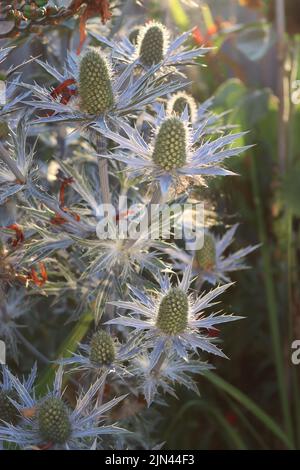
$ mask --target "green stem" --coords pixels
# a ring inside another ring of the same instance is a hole
[[[288,257],[287,261],[288,267],[288,285],[289,325],[289,331],[288,346],[290,347],[294,338],[294,323],[296,314],[293,299],[293,291],[297,289],[298,281],[296,248],[293,227],[294,213],[289,209],[287,209],[287,227],[288,231],[287,252]],[[296,433],[298,448],[300,447],[300,398],[298,376],[298,372],[296,367],[291,366],[292,400],[294,407],[295,415]],[[298,149],[296,148],[294,136],[297,131],[295,127],[295,106],[290,98],[290,114],[288,140],[289,145],[288,166],[289,171],[293,168],[294,162],[294,156]],[[290,85],[290,91],[289,96],[292,97],[293,84],[297,79],[298,75],[299,61],[299,41],[295,36],[295,38],[290,39],[291,56],[292,56],[291,62]]]
[[[262,255],[263,273],[266,292],[268,312],[269,322],[271,333],[272,345],[280,399],[285,426],[291,441],[293,440],[293,429],[287,389],[285,381],[284,368],[283,348],[280,336],[279,322],[275,289],[272,270],[271,259],[264,220],[263,208],[261,202],[259,186],[257,175],[256,158],[253,153],[251,168],[251,173],[254,201],[256,208],[258,229],[260,241],[262,245],[261,250]]]
[[[218,409],[214,406],[206,402],[202,402],[201,400],[192,400],[182,406],[172,421],[166,432],[166,440],[168,441],[171,433],[173,434],[174,429],[176,429],[176,425],[189,409],[195,407],[199,408],[205,413],[207,413],[212,416],[213,420],[218,422],[220,426],[224,429],[225,433],[225,437],[229,444],[233,444],[235,449],[240,450],[244,450],[248,448],[237,431],[227,421]]]
[[[205,378],[209,380],[213,384],[225,392],[231,397],[239,403],[246,409],[250,412],[267,428],[283,443],[290,449],[294,449],[293,443],[289,436],[282,431],[281,427],[262,409],[246,395],[238,389],[232,385],[227,382],[216,374],[210,371],[204,373]]]
[[[228,403],[229,401],[230,408],[237,416],[240,422],[244,425],[246,429],[253,438],[259,443],[260,447],[260,449],[264,450],[268,450],[268,446],[260,434],[250,422],[236,403],[229,397],[227,397]]]
[[[63,343],[62,343],[57,352],[57,359],[64,357],[65,358],[70,357],[75,350],[80,342],[88,331],[94,319],[94,317],[91,312],[87,312],[82,315]],[[52,364],[48,366],[45,372],[42,376],[37,385],[37,390],[40,395],[47,392],[48,387],[52,386],[58,364]]]

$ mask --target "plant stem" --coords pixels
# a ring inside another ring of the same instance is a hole
[[[160,372],[160,370],[167,356],[165,352],[163,352],[159,358],[159,359],[156,364],[151,371],[151,374],[158,376]]]
[[[297,308],[294,303],[297,292],[298,281],[297,276],[297,257],[295,239],[295,233],[293,226],[295,215],[291,209],[287,207],[287,228],[288,232],[287,243],[288,287],[288,299],[289,313],[288,317],[289,321],[288,330],[288,347],[289,351],[294,337],[295,332],[294,328],[297,315]],[[300,398],[297,368],[290,365],[293,403],[295,412],[296,436],[298,445],[300,445]],[[295,146],[295,116],[296,110],[292,98],[292,93],[290,95],[290,115],[288,139],[289,139],[289,148],[288,163],[290,172],[295,163],[294,156],[298,149]],[[293,89],[293,85],[297,79],[299,62],[299,40],[292,38],[290,42],[292,61],[291,59],[290,88],[291,93]]]
[[[100,186],[102,195],[102,204],[111,204],[111,196],[109,187],[108,164],[107,158],[100,158],[98,163],[99,171]],[[99,154],[105,153],[107,146],[107,142],[106,138],[97,134],[96,138],[97,146],[97,150]]]
[[[28,341],[18,329],[16,329],[15,333],[18,338],[29,351],[39,360],[43,363],[46,364],[50,364],[50,360],[39,351],[34,347],[32,343]]]
[[[267,428],[290,449],[293,449],[293,443],[289,437],[284,432],[278,424],[254,402],[246,395],[237,388],[227,382],[216,374],[210,371],[206,371],[203,375],[213,384],[225,392],[249,411]]]
[[[94,318],[91,312],[87,311],[80,318],[59,348],[56,355],[57,359],[70,357],[75,350],[82,339],[87,333],[91,326]],[[47,393],[48,388],[52,385],[55,375],[57,367],[57,364],[52,363],[51,365],[49,364],[44,373],[39,380],[37,384],[37,389],[38,393]],[[70,380],[70,377],[67,379]]]
[[[276,21],[277,39],[278,85],[279,110],[278,125],[278,149],[279,165],[281,173],[285,172],[287,164],[287,139],[289,115],[289,81],[286,75],[286,57],[287,45],[285,39],[285,0],[276,0]]]
[[[289,404],[289,400],[285,381],[284,370],[283,363],[284,365],[283,349],[280,337],[279,320],[278,316],[276,294],[273,277],[271,259],[266,231],[265,227],[263,210],[261,202],[257,173],[255,153],[253,155],[251,169],[251,175],[254,197],[254,202],[256,207],[257,221],[260,241],[262,245],[261,249],[262,253],[263,273],[266,292],[269,322],[271,332],[272,344],[275,365],[282,411],[287,432],[291,441],[293,433],[291,416]]]

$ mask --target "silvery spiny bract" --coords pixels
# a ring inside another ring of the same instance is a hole
[[[132,64],[127,66],[121,71],[117,68],[107,55],[100,49],[88,48],[78,57],[72,53],[68,54],[63,73],[57,70],[47,62],[37,61],[53,78],[58,85],[70,82],[69,92],[71,96],[64,102],[57,91],[48,89],[37,84],[31,85],[23,83],[24,87],[31,90],[34,100],[26,100],[26,104],[36,109],[46,109],[52,111],[45,117],[39,117],[34,123],[64,122],[77,122],[84,125],[102,121],[104,117],[125,118],[130,114],[140,112],[159,97],[183,87],[180,82],[166,83],[164,74],[158,77],[153,76],[153,70],[146,71],[138,77],[134,77]],[[159,65],[154,68],[158,69]]]
[[[70,370],[75,372],[78,370],[89,372],[93,372],[97,375],[107,373],[115,374],[118,376],[122,376],[129,373],[125,363],[137,355],[140,349],[135,342],[131,348],[129,344],[121,344],[107,332],[103,329],[98,329],[92,336],[89,343],[85,344],[79,344],[79,353],[73,353],[71,357],[60,360],[60,363],[64,365],[71,365]]]
[[[94,439],[98,437],[101,441],[101,436],[118,434],[125,431],[114,425],[103,425],[103,414],[108,411],[124,399],[124,395],[99,406],[95,401],[95,397],[105,382],[105,378],[101,377],[84,393],[79,396],[74,409],[64,400],[62,387],[63,371],[60,366],[56,374],[52,390],[45,397],[37,399],[27,390],[28,386],[13,379],[17,395],[27,397],[27,406],[31,411],[30,415],[25,414],[24,403],[12,402],[18,412],[23,412],[23,419],[17,424],[4,423],[0,427],[0,439],[17,445],[25,449],[41,448],[46,445],[52,448],[69,450],[76,449],[89,449]]]
[[[235,224],[225,232],[223,236],[215,235],[212,231],[205,230],[204,235],[203,246],[197,250],[187,252],[183,250],[170,250],[169,252],[177,262],[176,267],[181,270],[188,266],[193,265],[193,275],[201,277],[203,281],[206,281],[213,285],[219,282],[224,283],[230,282],[230,273],[247,268],[247,266],[244,262],[244,258],[259,247],[259,245],[245,247],[238,250],[227,255],[225,253],[229,246],[233,243],[235,234],[239,224]]]
[[[22,118],[18,122],[15,130],[9,128],[9,136],[6,140],[6,146],[2,148],[2,160],[0,160],[0,181],[1,185],[0,190],[0,204],[4,203],[6,200],[19,192],[30,188],[32,179],[35,179],[36,173],[33,164],[34,147],[30,151],[26,147],[26,141],[28,129],[28,125],[27,120]],[[0,143],[0,147],[4,145]]]
[[[196,129],[202,126],[202,131],[204,135],[223,134],[234,128],[235,127],[226,123],[226,118],[229,112],[225,112],[218,114],[211,111],[214,104],[214,98],[210,98],[203,102],[198,104],[191,94],[184,91],[179,91],[169,96],[166,100],[167,114],[170,115],[175,113],[179,117],[183,114],[186,107],[187,109],[188,119],[191,125]],[[159,110],[159,105],[155,105],[154,108],[157,113]]]
[[[111,49],[113,59],[122,63],[132,63],[136,66],[140,66],[147,69],[157,65],[164,67],[174,67],[183,66],[189,65],[195,62],[195,59],[206,54],[209,49],[203,47],[199,48],[190,48],[185,45],[191,35],[190,31],[184,33],[174,39],[170,39],[170,31],[164,25],[157,21],[150,21],[143,26],[139,27],[137,35],[136,42],[131,42],[129,38],[123,37],[117,41],[111,40],[96,33],[92,33],[92,36],[102,44],[107,46]]]
[[[23,418],[22,411],[30,406],[32,402],[28,398],[34,393],[33,388],[37,371],[36,363],[32,369],[27,379],[21,381],[8,370],[6,366],[2,366],[2,381],[0,384],[0,425],[5,425],[5,423],[15,425],[21,422]]]
[[[117,317],[107,322],[109,324],[120,325],[140,331],[148,348],[153,348],[150,360],[150,367],[154,368],[163,353],[169,350],[176,352],[179,357],[188,360],[188,352],[200,350],[226,358],[225,354],[219,349],[207,335],[207,331],[218,324],[238,320],[243,317],[213,313],[204,317],[204,310],[216,304],[212,301],[224,292],[231,284],[218,287],[205,294],[198,296],[189,291],[191,280],[191,265],[185,269],[182,280],[173,288],[169,275],[158,277],[160,289],[153,292],[142,292],[138,289],[132,288],[133,295],[132,300],[112,302],[115,306],[128,311],[130,315]]]
[[[26,98],[29,94],[28,92],[21,93],[18,88],[21,78],[21,73],[18,72],[32,59],[28,61],[17,65],[12,65],[6,70],[0,69],[0,92],[1,96],[0,103],[0,143],[9,137],[10,127],[14,128],[17,121],[18,114],[22,113],[21,108],[21,101]],[[13,46],[0,50],[0,64],[5,61],[5,60],[13,50]],[[3,94],[4,100],[2,97]]]
[[[203,101],[186,90],[191,64],[197,70],[209,49],[193,47],[191,30],[178,35],[158,21],[151,20],[124,38],[113,19],[115,35],[110,34],[110,22],[103,26],[92,24],[80,55],[74,50],[73,23],[59,32],[54,23],[40,43],[41,54],[12,66],[20,58],[12,48],[0,49],[1,81],[5,83],[5,102],[0,105],[0,339],[5,341],[8,366],[3,368],[0,389],[0,446],[21,449],[129,449],[135,444],[138,448],[161,448],[160,440],[155,446],[157,415],[162,416],[159,405],[168,403],[168,394],[177,398],[177,384],[198,394],[197,376],[214,367],[206,362],[207,354],[226,357],[219,346],[220,340],[209,334],[220,325],[243,317],[223,314],[215,306],[230,286],[229,272],[244,268],[242,259],[257,247],[248,247],[231,254],[227,252],[237,226],[232,227],[220,238],[205,227],[204,247],[194,251],[172,237],[151,239],[150,234],[167,226],[171,220],[150,220],[143,224],[155,204],[163,203],[184,205],[199,188],[210,184],[210,176],[234,175],[234,171],[224,167],[225,160],[238,155],[249,147],[243,143],[245,132],[235,132],[227,119],[227,112],[214,113],[215,101],[210,98]],[[106,218],[105,203],[115,212],[109,223],[109,237],[99,231]],[[129,229],[138,228],[134,239],[118,231],[125,221]],[[35,365],[27,380],[19,375],[30,368],[36,359],[43,365],[37,369]],[[227,282],[209,291],[202,289],[204,279],[212,284]],[[67,29],[73,40],[65,39]],[[126,29],[121,15],[122,31]],[[118,308],[126,312],[119,316]]]
[[[234,173],[222,166],[223,160],[238,155],[249,147],[230,147],[236,140],[242,137],[244,133],[232,133],[209,140],[204,139],[206,123],[204,122],[195,129],[190,126],[187,106],[181,115],[166,114],[165,106],[161,105],[155,120],[151,122],[153,135],[151,139],[125,122],[118,123],[124,134],[115,131],[107,125],[95,125],[94,129],[119,144],[116,150],[106,155],[101,153],[101,157],[112,158],[126,164],[126,169],[132,178],[141,177],[142,181],[158,181],[162,194],[167,194],[170,188],[188,177],[192,179],[201,176],[233,175]]]
[[[135,357],[132,362],[132,373],[140,378],[140,388],[147,402],[148,407],[157,399],[161,403],[161,393],[165,394],[169,394],[176,397],[175,384],[179,384],[199,394],[199,391],[196,383],[191,376],[194,374],[199,374],[214,368],[210,364],[191,359],[188,363],[173,353],[165,356],[161,362],[160,367],[157,371],[153,370],[150,354],[145,354]]]

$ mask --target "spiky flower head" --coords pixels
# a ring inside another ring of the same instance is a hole
[[[238,224],[231,227],[221,236],[214,234],[212,230],[204,230],[204,242],[202,248],[185,252],[182,250],[171,250],[170,255],[174,258],[176,269],[185,270],[188,266],[192,266],[193,270],[193,275],[197,276],[200,274],[202,279],[213,285],[219,283],[230,282],[231,278],[231,273],[238,270],[242,270],[247,268],[244,258],[258,248],[260,245],[247,246],[236,251],[229,250],[229,246],[233,243]],[[203,226],[199,226],[197,230],[202,231]]]
[[[90,114],[95,115],[103,114],[112,108],[114,104],[114,98],[111,79],[111,74],[109,64],[107,60],[97,49],[89,48],[83,55],[80,61],[79,76],[79,94],[82,106],[85,111]]]
[[[109,156],[126,164],[130,179],[140,177],[145,181],[158,181],[163,198],[169,194],[169,190],[173,190],[178,194],[186,190],[192,181],[198,182],[202,176],[231,175],[235,173],[222,167],[224,159],[237,155],[248,148],[248,146],[240,147],[231,145],[245,133],[226,134],[216,138],[206,139],[207,131],[210,127],[206,125],[206,121],[193,126],[188,118],[188,113],[184,112],[181,116],[171,115],[167,113],[164,105],[158,104],[156,117],[149,119],[150,126],[154,129],[154,137],[148,140],[144,133],[120,120],[118,122],[122,132],[113,130],[106,126],[97,125],[93,128],[106,137],[119,144],[118,152],[109,153]]]
[[[112,337],[104,330],[97,330],[92,337],[90,345],[90,358],[91,362],[97,364],[101,366],[111,364],[115,359],[116,354],[115,347]]]
[[[140,291],[135,287],[130,288],[133,294],[131,301],[109,302],[133,313],[127,313],[125,317],[121,315],[108,321],[107,324],[116,324],[133,328],[138,332],[137,336],[142,339],[144,348],[152,348],[150,359],[150,369],[154,368],[161,355],[171,351],[187,361],[190,350],[197,353],[198,349],[223,357],[227,356],[214,344],[214,340],[207,335],[207,331],[219,324],[237,320],[242,317],[212,313],[205,317],[204,310],[216,304],[214,299],[226,290],[231,284],[223,285],[197,297],[189,289],[192,282],[192,265],[190,264],[184,271],[181,281],[178,281],[176,286],[171,285],[171,279],[166,273],[164,276],[158,275],[159,289],[155,291]]]
[[[62,444],[66,442],[70,436],[71,432],[71,423],[69,417],[68,409],[62,399],[55,397],[48,397],[40,406],[38,412],[38,419],[39,431],[43,439],[48,442],[48,441],[57,444]]]
[[[177,117],[169,117],[161,125],[156,136],[154,146],[152,157],[154,162],[162,168],[163,170],[168,171],[182,167],[186,163],[187,155],[186,151],[187,147],[187,130],[184,122]]]
[[[204,233],[204,242],[202,248],[196,251],[196,262],[202,270],[209,271],[213,269],[216,263],[216,243],[214,237],[208,233]]]
[[[173,288],[163,297],[160,303],[157,316],[156,323],[157,327],[164,333],[168,335],[176,335],[182,333],[186,329],[188,321],[188,312],[189,308],[188,297],[186,293],[179,288]]]
[[[168,31],[160,22],[152,21],[140,29],[138,36],[137,43],[138,56],[142,64],[146,66],[151,66],[159,63],[163,60],[168,46],[169,40],[169,35]]]
[[[180,91],[173,95],[172,95],[168,102],[167,107],[167,112],[170,114],[174,112],[180,117],[183,112],[187,106],[188,114],[189,118],[192,123],[196,121],[197,115],[197,107],[196,102],[193,97],[193,96],[183,91]]]
[[[15,397],[13,392],[9,391],[1,390],[0,393],[0,420],[10,424],[15,424],[19,421],[20,415],[17,409],[13,404],[10,399],[11,398],[13,399],[17,397]]]
[[[28,392],[32,387],[36,369],[24,384],[10,374],[13,386],[18,395],[18,401],[14,402],[20,412],[25,409],[35,410],[33,414],[23,419],[16,425],[0,425],[0,442],[5,441],[13,443],[24,449],[40,446],[43,441],[53,449],[78,450],[90,449],[91,439],[96,438],[100,435],[108,435],[119,434],[125,431],[113,425],[102,425],[103,414],[108,412],[111,408],[124,399],[124,395],[101,405],[95,403],[95,398],[103,388],[106,378],[106,374],[99,377],[85,393],[80,393],[73,409],[69,408],[63,400],[63,369],[60,365],[56,373],[52,390],[42,399],[37,401],[34,393],[30,394]]]

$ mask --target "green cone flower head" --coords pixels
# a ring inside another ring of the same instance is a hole
[[[1,391],[0,392],[0,420],[7,422],[7,423],[15,425],[18,421],[20,417],[18,411],[11,402],[9,398],[14,398],[12,393],[3,390]]]
[[[184,123],[178,117],[170,117],[165,120],[160,127],[155,140],[154,149],[152,156],[154,162],[166,171],[168,171],[182,167],[186,163],[187,155],[187,130]]]
[[[204,242],[203,247],[196,252],[196,261],[201,269],[207,271],[209,271],[213,269],[215,265],[216,261],[216,246],[214,238],[212,235],[206,233],[204,236]]]
[[[188,312],[189,306],[187,294],[179,288],[172,288],[162,299],[160,303],[157,317],[156,321],[156,325],[164,334],[169,335],[176,335],[184,332],[187,326],[188,320]]]
[[[45,400],[41,405],[38,411],[38,420],[39,430],[42,437],[45,441],[54,443],[55,444],[62,444],[67,441],[71,434],[71,425],[67,408],[64,402],[59,398],[54,397],[50,397]]]
[[[180,116],[184,112],[186,105],[188,108],[188,112],[189,118],[191,122],[195,122],[197,117],[197,106],[195,101],[193,97],[189,94],[185,92],[179,91],[178,93],[174,94],[168,102],[167,109],[170,115],[173,112]]]
[[[137,44],[138,56],[143,65],[147,66],[151,66],[159,63],[164,59],[165,53],[167,49],[169,41],[169,34],[166,28],[162,24],[158,22],[152,21],[140,29],[138,37]]]
[[[9,133],[9,128],[7,122],[3,120],[0,120],[0,140],[3,139],[7,138]]]
[[[98,330],[100,331],[95,332],[91,340],[90,347],[90,361],[101,366],[104,365],[108,365],[114,362],[116,353],[114,343],[112,338],[107,332],[103,330]]]
[[[105,57],[95,49],[90,48],[82,57],[80,62],[79,79],[79,95],[81,100],[81,104],[83,108],[88,114],[97,115],[103,114],[112,108],[114,104],[114,99],[111,80],[111,73],[109,65]]]

